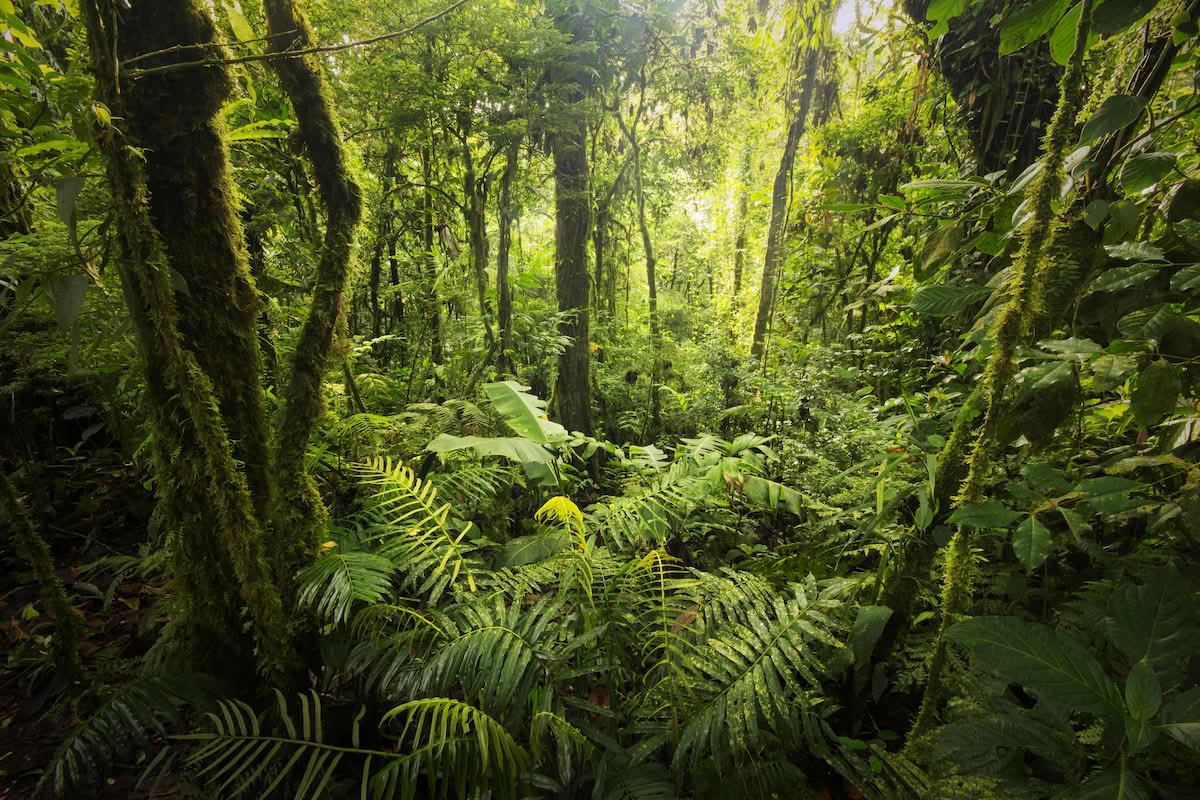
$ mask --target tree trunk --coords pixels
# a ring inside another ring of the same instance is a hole
[[[556,133],[554,146],[556,229],[556,288],[559,311],[572,311],[574,316],[560,324],[559,333],[570,338],[571,342],[560,357],[555,396],[561,423],[569,430],[592,434],[590,398],[590,344],[588,302],[590,286],[587,265],[587,247],[590,217],[590,203],[588,195],[588,169],[585,145],[586,123],[581,116]]]
[[[506,165],[501,180],[498,215],[499,219],[499,230],[497,280],[498,321],[500,344],[496,360],[497,380],[515,373],[512,357],[513,349],[512,320],[512,296],[509,278],[511,239],[511,229],[513,217],[512,186],[517,169],[521,142],[520,138],[514,137],[508,144],[506,154]]]
[[[661,378],[661,331],[658,317],[656,279],[656,261],[646,220],[640,152],[636,129],[631,129],[629,133],[633,154],[639,228],[645,255],[648,296],[649,322],[651,338],[652,373],[651,378],[651,417],[655,432],[661,431],[661,402],[658,389]]]
[[[361,216],[361,192],[349,175],[344,148],[329,91],[317,57],[311,56],[273,59],[271,63],[292,103],[326,213],[326,230],[318,266],[313,300],[296,348],[291,377],[285,393],[286,408],[276,448],[275,469],[282,487],[276,514],[276,536],[284,537],[279,575],[287,588],[296,569],[314,558],[327,513],[313,480],[305,473],[304,456],[313,427],[323,411],[322,382],[337,340],[345,335],[345,302],[350,276],[354,233]],[[316,38],[298,0],[263,0],[271,53],[313,47]],[[234,369],[243,366],[230,358]]]
[[[477,177],[469,140],[472,127],[473,108],[469,107],[459,115],[459,128],[462,139],[464,172],[463,181],[465,215],[468,226],[469,245],[478,298],[479,309],[484,330],[486,347],[490,351],[496,343],[491,323],[491,310],[487,302],[487,266],[489,251],[486,223],[486,211],[488,184],[486,177]]]
[[[792,168],[798,144],[803,135],[815,84],[819,52],[818,48],[809,48],[804,58],[804,83],[788,129],[787,139],[773,186],[771,212],[758,308],[751,351],[752,355],[760,360],[763,356],[765,337],[777,286],[777,273],[783,258],[787,208]]]
[[[120,9],[114,0],[90,0],[84,9],[97,96],[123,128],[103,124],[96,131],[112,191],[120,254],[121,281],[145,365],[159,495],[157,515],[163,527],[175,532],[173,554],[177,611],[175,640],[196,667],[242,680],[257,667],[279,679],[297,674],[297,664],[279,590],[265,554],[263,528],[273,496],[255,319],[260,305],[248,272],[242,232],[232,205],[233,194],[221,108],[232,86],[229,72],[221,65],[174,69],[119,85],[114,65],[153,51],[161,54],[141,61],[147,69],[198,57],[223,59],[210,15],[197,0],[170,0]],[[250,610],[251,634],[245,632],[242,606]],[[111,22],[121,18],[119,51]],[[179,53],[180,45],[200,46]]]
[[[736,235],[734,259],[733,293],[732,300],[735,310],[739,307],[739,302],[744,271],[746,242],[746,232],[748,213],[748,201],[751,176],[751,154],[750,147],[746,146],[744,152],[736,222]]]

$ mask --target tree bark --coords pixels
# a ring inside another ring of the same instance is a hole
[[[459,130],[463,147],[463,163],[464,167],[463,186],[465,203],[464,208],[468,227],[469,245],[478,298],[479,309],[484,330],[486,347],[490,352],[496,343],[491,322],[491,310],[487,302],[489,241],[487,236],[486,217],[488,182],[486,177],[477,176],[469,141],[472,128],[473,107],[469,106],[459,114]]]
[[[233,194],[221,108],[232,86],[229,72],[222,66],[176,69],[120,85],[114,65],[149,52],[163,51],[143,61],[148,67],[169,65],[197,54],[180,55],[179,45],[197,45],[207,58],[222,59],[211,18],[198,0],[171,0],[131,7],[109,0],[90,0],[83,8],[98,98],[123,128],[108,123],[97,127],[97,139],[111,184],[120,254],[119,272],[145,367],[159,495],[157,515],[163,526],[175,531],[173,555],[177,611],[175,640],[193,666],[242,680],[256,666],[281,681],[295,675],[297,666],[281,597],[264,549],[263,522],[271,507],[273,471],[268,468],[266,427],[255,319],[260,304],[248,273],[243,235],[232,205]],[[245,633],[242,606],[250,611],[251,637]],[[240,598],[228,590],[238,585]]]
[[[757,360],[763,357],[765,337],[775,297],[778,269],[783,259],[788,195],[796,150],[803,135],[815,85],[819,52],[819,48],[809,48],[804,57],[804,83],[788,129],[787,139],[773,185],[771,212],[760,292],[759,305],[755,324],[751,353]]]
[[[361,191],[349,174],[346,156],[329,89],[316,56],[280,57],[271,61],[292,103],[326,213],[326,230],[318,266],[313,300],[298,342],[290,379],[285,394],[286,408],[276,448],[275,465],[281,489],[276,515],[277,535],[284,537],[279,575],[287,587],[296,569],[314,557],[327,512],[312,479],[304,471],[304,456],[313,427],[323,411],[322,380],[331,362],[337,340],[345,335],[345,306],[355,228],[361,218]],[[278,54],[313,46],[317,40],[298,0],[263,0],[269,38],[269,51]]]
[[[745,261],[746,237],[748,210],[749,185],[751,178],[751,154],[750,147],[746,146],[744,152],[736,220],[736,236],[734,258],[733,292],[732,301],[736,311],[739,304]]]
[[[512,186],[518,166],[521,138],[514,137],[506,147],[506,164],[501,180],[498,215],[499,219],[499,232],[497,274],[497,306],[500,343],[496,359],[497,380],[515,372],[512,356],[513,350],[512,313],[512,296],[509,278],[511,239],[511,230],[513,215]]]

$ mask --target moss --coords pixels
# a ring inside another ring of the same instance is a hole
[[[312,430],[324,410],[321,395],[322,378],[332,362],[338,339],[345,335],[346,296],[355,233],[362,211],[361,191],[351,177],[328,86],[316,57],[278,58],[271,61],[293,106],[326,212],[326,231],[318,268],[313,302],[299,339],[285,395],[286,407],[274,460],[280,481],[280,495],[275,514],[277,530],[287,535],[278,569],[285,578],[313,557],[327,515],[314,483],[304,472],[304,455]],[[273,53],[310,47],[316,40],[302,8],[293,0],[266,0],[264,5]]]
[[[1030,191],[1034,216],[1022,248],[1015,260],[1015,269],[1009,287],[1009,298],[992,328],[993,349],[980,386],[985,410],[970,453],[966,474],[955,507],[982,502],[993,459],[999,444],[997,433],[1008,387],[1015,374],[1014,352],[1032,328],[1034,308],[1045,308],[1045,289],[1055,261],[1044,256],[1053,250],[1054,217],[1051,204],[1059,188],[1065,147],[1080,106],[1084,47],[1090,29],[1092,0],[1083,0],[1073,54],[1061,80],[1059,104],[1043,141],[1042,150],[1045,167]],[[939,633],[930,661],[928,681],[921,708],[908,740],[910,744],[931,728],[943,691],[942,678],[947,658],[945,633],[956,617],[968,610],[971,598],[970,529],[959,525],[949,550],[943,589]],[[960,420],[953,437],[960,438],[968,422]]]
[[[92,0],[84,9],[98,97],[127,128],[121,132],[109,125],[97,129],[117,212],[121,278],[145,362],[160,484],[161,518],[177,535],[174,564],[184,618],[179,626],[195,632],[193,646],[203,646],[216,635],[227,637],[207,661],[237,663],[252,656],[238,645],[240,604],[229,588],[235,582],[252,620],[259,668],[277,679],[296,673],[296,662],[281,598],[264,553],[263,529],[256,508],[265,509],[271,498],[262,397],[256,370],[247,370],[245,358],[258,363],[254,324],[257,302],[246,268],[244,246],[233,208],[224,133],[216,116],[231,83],[224,68],[184,69],[155,74],[132,86],[120,86],[114,69],[121,57],[180,44],[213,42],[214,30],[205,10],[196,0],[170,0],[120,13],[108,0]],[[187,281],[187,291],[175,292],[176,275]],[[143,148],[140,159],[131,147]],[[110,24],[120,18],[119,32]]]

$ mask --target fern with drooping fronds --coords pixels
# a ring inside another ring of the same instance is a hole
[[[383,722],[398,716],[405,719],[401,740],[413,742],[416,746],[412,753],[388,769],[390,773],[404,775],[399,782],[402,800],[414,797],[420,773],[425,775],[431,797],[449,796],[452,786],[457,797],[467,797],[472,790],[489,788],[501,798],[516,798],[518,782],[527,770],[529,755],[503,726],[484,712],[467,703],[449,698],[429,698],[407,702],[392,709],[384,715]]]
[[[380,542],[379,554],[390,559],[405,572],[404,584],[433,604],[447,591],[477,591],[476,574],[483,566],[473,554],[479,549],[466,538],[474,526],[468,522],[457,533],[446,523],[452,506],[448,503],[437,504],[437,489],[429,482],[420,480],[411,469],[402,464],[393,464],[390,458],[377,458],[353,468],[364,483],[378,487],[372,501],[385,520],[388,530],[375,536]]]

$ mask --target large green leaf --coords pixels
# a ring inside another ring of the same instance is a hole
[[[1196,687],[1178,695],[1163,707],[1161,717],[1163,730],[1174,739],[1195,750],[1200,750],[1200,687]]]
[[[540,445],[525,438],[511,437],[482,437],[474,436],[460,437],[448,434],[441,434],[427,445],[426,449],[433,452],[442,453],[471,448],[480,456],[500,456],[522,464],[533,463],[549,464],[555,460],[555,456]]]
[[[1004,676],[1036,691],[1045,698],[1073,709],[1095,713],[1123,712],[1123,701],[1119,690],[1098,661],[1077,641],[1043,625],[1011,617],[977,617],[952,626],[946,634],[949,639],[971,650],[979,660]]]
[[[748,500],[759,506],[774,510],[783,509],[797,515],[803,515],[805,508],[803,495],[796,490],[774,481],[752,475],[745,475],[742,490],[743,496]]]
[[[485,384],[483,388],[493,406],[502,416],[509,427],[519,435],[533,442],[543,444],[566,436],[566,430],[561,425],[549,421],[546,417],[546,403],[533,395],[526,393],[530,387],[521,385],[513,380]]]
[[[1146,100],[1140,97],[1125,95],[1116,95],[1107,99],[1083,127],[1079,143],[1088,143],[1134,123],[1141,115],[1146,105]]]
[[[929,3],[926,15],[927,20],[936,23],[929,35],[935,39],[948,31],[949,22],[954,18],[962,14],[970,4],[970,0],[933,0]]]
[[[993,499],[980,503],[967,504],[956,510],[950,517],[950,521],[964,526],[978,528],[1005,528],[1020,518],[1020,514],[1009,509],[1001,502]]]
[[[1193,599],[1193,589],[1175,567],[1160,567],[1149,572],[1143,584],[1124,587],[1110,602],[1108,636],[1131,664],[1146,659],[1165,685],[1176,681],[1188,659],[1200,648],[1200,623]]]
[[[1189,291],[1200,288],[1200,264],[1192,264],[1182,269],[1172,277],[1171,286],[1172,290],[1178,292]]]
[[[1145,488],[1145,484],[1129,479],[1112,476],[1085,479],[1078,482],[1072,491],[1082,493],[1090,508],[1099,513],[1114,513],[1127,509],[1137,503],[1129,497],[1130,492]]]
[[[1033,516],[1028,516],[1017,528],[1013,537],[1012,544],[1017,557],[1028,570],[1036,569],[1044,563],[1050,550],[1051,539],[1049,530]]]
[[[1093,28],[1097,34],[1108,36],[1115,34],[1134,24],[1151,12],[1158,4],[1160,0],[1107,0],[1093,10]]]
[[[1142,262],[1149,261],[1165,261],[1165,252],[1160,248],[1141,241],[1129,241],[1118,244],[1105,246],[1105,250],[1110,257],[1117,259]]]
[[[1149,720],[1159,711],[1162,699],[1162,687],[1146,658],[1134,664],[1126,678],[1125,691],[1126,705],[1132,718],[1141,721]]]
[[[1065,66],[1068,62],[1073,51],[1075,38],[1081,14],[1082,8],[1080,2],[1076,4],[1065,14],[1055,27],[1050,39],[1051,55],[1058,64]],[[1085,51],[1091,47],[1099,37],[1095,32],[1091,31],[1086,42]]]
[[[1153,152],[1140,154],[1129,159],[1122,168],[1120,178],[1123,189],[1128,194],[1136,194],[1156,184],[1174,168],[1177,160],[1177,154],[1169,152]]]
[[[1165,265],[1159,264],[1139,263],[1132,266],[1113,268],[1102,273],[1088,288],[1088,293],[1099,291],[1115,291],[1133,286],[1144,282],[1152,276]]]
[[[1181,316],[1175,312],[1166,303],[1132,312],[1121,318],[1117,324],[1118,330],[1124,338],[1132,339],[1161,340],[1164,334],[1178,324]]]
[[[961,312],[975,303],[987,297],[993,291],[987,287],[973,286],[941,286],[923,287],[915,292],[909,306],[915,311],[936,316],[946,316]]]
[[[1036,0],[1032,4],[1018,10],[1007,17],[1000,26],[1000,38],[999,51],[1001,55],[1007,55],[1017,51],[1041,37],[1058,23],[1067,9],[1071,0]]]
[[[1139,373],[1131,394],[1131,408],[1138,423],[1143,427],[1148,427],[1158,423],[1167,414],[1174,410],[1183,387],[1182,375],[1180,369],[1162,359],[1157,359],[1149,364]]]

